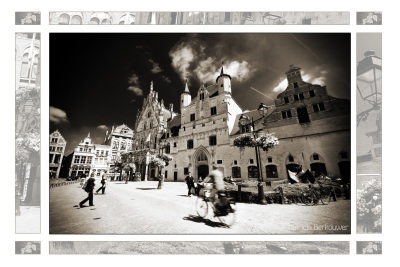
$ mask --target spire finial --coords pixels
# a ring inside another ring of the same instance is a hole
[[[153,89],[153,81],[151,81],[150,90],[152,93]]]
[[[87,137],[90,138],[90,132],[89,132]]]
[[[188,80],[186,77],[185,88],[184,92],[190,93],[188,86]]]

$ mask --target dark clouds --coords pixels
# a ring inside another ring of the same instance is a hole
[[[227,73],[232,77],[232,95],[243,109],[254,109],[262,102],[270,105],[274,103],[269,97],[275,98],[285,87],[285,73],[291,64],[302,68],[303,77],[306,81],[327,86],[328,93],[335,97],[350,99],[350,33],[298,33],[294,34],[282,33],[157,33],[51,33],[50,38],[50,104],[53,108],[50,115],[51,123],[50,132],[62,126],[61,132],[68,141],[73,140],[73,145],[82,139],[91,131],[91,136],[100,140],[104,137],[105,127],[124,123],[133,129],[137,111],[142,107],[143,98],[147,96],[152,80],[155,90],[159,92],[159,99],[163,99],[166,104],[173,103],[176,111],[178,112],[180,94],[183,90],[186,77],[189,82],[189,87],[193,98],[202,84],[212,85],[219,73],[223,62]]]

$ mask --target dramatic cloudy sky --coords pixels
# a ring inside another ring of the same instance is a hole
[[[188,79],[189,88],[193,98],[202,84],[209,85],[215,83],[223,61],[227,72],[232,78],[232,95],[243,109],[256,109],[261,101],[273,106],[272,98],[285,89],[287,85],[284,74],[291,64],[302,68],[303,80],[327,86],[329,94],[335,97],[350,99],[350,34],[342,33],[308,33],[298,34],[280,33],[276,34],[262,33],[199,33],[195,34],[173,33],[51,33],[50,38],[50,132],[58,128],[67,141],[67,155],[90,132],[95,142],[101,143],[107,130],[113,125],[126,124],[133,129],[136,115],[149,91],[151,81],[154,81],[154,90],[159,92],[159,99],[164,99],[165,104],[173,103],[175,111],[179,112],[179,97],[184,88],[184,81]]]

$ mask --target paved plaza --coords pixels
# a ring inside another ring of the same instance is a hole
[[[340,199],[327,205],[308,206],[292,204],[288,205],[274,204],[265,205],[237,203],[236,223],[229,228],[222,225],[212,218],[204,219],[198,216],[195,207],[197,196],[188,197],[186,184],[179,182],[165,182],[163,189],[157,190],[157,182],[153,181],[124,183],[117,181],[108,184],[105,195],[99,194],[94,195],[94,207],[89,207],[87,202],[83,208],[79,208],[78,203],[88,196],[78,183],[50,189],[50,234],[347,234],[351,233],[350,224],[351,215],[350,208],[350,201]],[[97,180],[95,190],[101,185]]]

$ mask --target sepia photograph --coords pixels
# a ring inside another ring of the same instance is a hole
[[[351,184],[350,165],[351,154],[350,134],[350,33],[124,33],[50,33],[50,170],[50,234],[351,234],[350,189]]]

